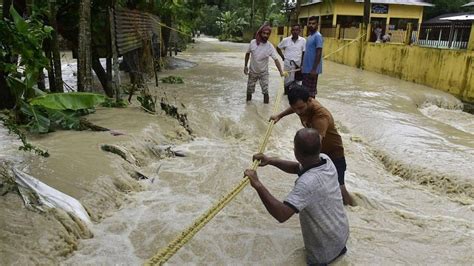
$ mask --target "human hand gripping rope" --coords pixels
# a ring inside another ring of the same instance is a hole
[[[195,221],[164,248],[146,262],[145,265],[162,265],[167,261],[184,245],[202,228],[242,191],[250,182],[249,177],[245,176],[231,191],[226,194],[217,202],[213,205],[204,213],[199,217]],[[270,120],[267,129],[257,153],[263,153],[270,137],[275,121]],[[284,77],[282,77],[281,80],[282,84],[279,90],[273,107],[272,114],[276,114],[280,105],[284,89]],[[260,162],[261,161],[255,160],[252,164],[251,169],[256,170]],[[284,72],[285,77],[289,72]]]
[[[166,262],[201,229],[214,217],[246,187],[250,182],[249,177],[245,176],[231,191],[226,194],[217,202],[213,205],[204,213],[200,216],[188,227],[184,230],[165,247],[147,261],[144,265],[162,265]],[[301,69],[293,69],[295,70],[284,71],[281,80],[281,86],[279,90],[273,107],[272,114],[276,114],[282,98],[284,90],[284,77],[288,76],[290,72],[295,72]],[[275,121],[270,119],[266,132],[257,153],[263,153],[265,149],[274,126]],[[323,57],[324,59],[339,51],[358,40],[367,34],[363,34],[354,40],[332,52]],[[251,170],[257,170],[260,161],[256,160],[252,162]],[[163,25],[174,30],[176,29]]]

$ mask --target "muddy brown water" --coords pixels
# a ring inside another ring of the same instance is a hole
[[[35,143],[50,150],[51,158],[43,159],[15,152],[15,141],[9,140],[5,131],[1,131],[1,158],[21,165],[40,180],[80,200],[89,211],[95,222],[89,229],[94,237],[77,240],[71,232],[50,232],[51,222],[58,218],[25,210],[11,212],[22,204],[15,195],[0,198],[0,205],[10,210],[0,212],[3,264],[13,264],[15,257],[25,264],[106,265],[140,265],[164,246],[240,180],[264,134],[273,105],[264,105],[258,86],[252,103],[245,103],[246,78],[243,74],[243,60],[246,44],[221,43],[209,38],[200,39],[178,58],[197,63],[196,67],[165,71],[161,76],[174,75],[183,77],[185,85],[161,85],[153,91],[159,97],[166,97],[187,113],[195,138],[190,138],[177,122],[163,115],[155,116],[146,114],[136,107],[119,110],[100,109],[90,117],[91,121],[127,134],[115,137],[105,132],[58,132],[34,139]],[[474,116],[461,111],[461,103],[450,95],[427,87],[325,61],[324,72],[320,79],[318,98],[333,114],[343,138],[348,166],[346,186],[356,199],[358,206],[346,208],[351,228],[347,254],[334,265],[381,264],[472,264],[474,241],[474,197],[472,173],[474,169]],[[169,261],[170,265],[193,264],[208,265],[304,265],[304,249],[298,219],[294,217],[280,225],[266,211],[254,190],[248,187]],[[277,123],[267,147],[267,153],[293,160],[292,141],[294,134],[301,126],[296,116],[289,116]],[[283,199],[290,190],[295,178],[270,167],[259,168],[260,179],[274,195]],[[121,145],[137,160],[132,164],[115,155],[102,152],[100,144]],[[270,99],[272,103],[281,82],[274,68],[270,75]],[[168,145],[187,157],[170,157],[162,152]],[[132,171],[140,171],[151,179],[139,181],[129,178]],[[10,224],[13,217],[17,225],[14,230]],[[283,100],[280,110],[287,106],[287,100]]]

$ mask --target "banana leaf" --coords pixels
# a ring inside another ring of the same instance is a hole
[[[103,95],[91,93],[75,92],[69,93],[53,93],[44,95],[31,99],[30,102],[31,105],[39,106],[50,109],[59,110],[76,110],[92,108],[101,103],[104,102],[106,97]]]
[[[46,116],[39,110],[34,107],[36,106],[32,106],[27,104],[22,104],[20,110],[25,114],[31,118],[31,119],[27,126],[30,132],[35,133],[47,133],[50,131],[50,127],[51,123],[50,119]]]
[[[49,109],[45,110],[47,112],[52,125],[53,129],[57,128],[69,130],[82,130],[80,119],[78,113],[74,111],[69,110],[61,111]]]

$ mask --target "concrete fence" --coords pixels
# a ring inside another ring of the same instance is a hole
[[[403,42],[397,43],[378,43],[368,42],[369,35],[349,45],[352,40],[325,37],[324,42],[323,54],[328,54],[344,46],[342,50],[332,55],[328,59],[335,62],[399,78],[405,80],[429,86],[452,94],[465,102],[474,103],[474,25],[471,30],[470,38],[466,49],[444,49],[419,46],[411,43],[413,34],[409,28],[403,36]],[[288,36],[289,30],[285,27],[282,34],[277,34],[277,29],[272,30],[270,41],[276,46],[284,37]],[[334,36],[340,36],[340,28],[336,27]],[[361,27],[358,35],[364,34],[366,30]],[[370,26],[367,30],[371,32]]]

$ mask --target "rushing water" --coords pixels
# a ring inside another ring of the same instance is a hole
[[[172,102],[183,103],[196,138],[191,140],[180,133],[175,124],[163,117],[158,120],[137,110],[99,110],[92,120],[128,134],[115,138],[103,133],[59,132],[34,141],[50,150],[52,158],[31,163],[32,172],[53,186],[89,204],[99,222],[91,227],[94,237],[80,241],[78,250],[61,263],[69,265],[138,265],[156,253],[239,181],[258,147],[266,128],[273,104],[264,105],[258,86],[252,103],[245,103],[246,77],[243,73],[244,44],[220,43],[212,39],[200,38],[194,45],[179,57],[199,64],[195,67],[164,72],[184,77],[185,85],[161,85],[156,91],[158,96],[165,96]],[[474,241],[474,179],[474,116],[460,111],[460,102],[448,94],[423,86],[325,61],[325,71],[320,78],[318,99],[332,112],[343,138],[348,166],[345,185],[355,196],[358,206],[346,208],[351,226],[348,253],[335,264],[472,264]],[[298,218],[294,217],[281,225],[268,214],[254,190],[249,186],[169,261],[171,265],[189,264],[304,265],[304,251]],[[301,126],[297,117],[293,115],[285,118],[276,124],[267,148],[269,154],[293,160],[293,135]],[[130,194],[113,194],[114,204],[99,200],[109,186],[87,186],[97,178],[105,182],[118,172],[131,168],[145,173],[151,179],[122,184]],[[290,190],[295,178],[269,166],[258,170],[262,181],[275,196],[283,199]],[[104,143],[119,143],[140,161],[132,167],[118,157],[107,155],[97,147]],[[186,157],[157,157],[144,152],[151,145],[175,145],[173,149],[184,153]],[[281,82],[275,70],[270,73],[270,99],[272,103]],[[279,110],[288,106],[285,98]],[[80,182],[80,188],[71,185]]]

